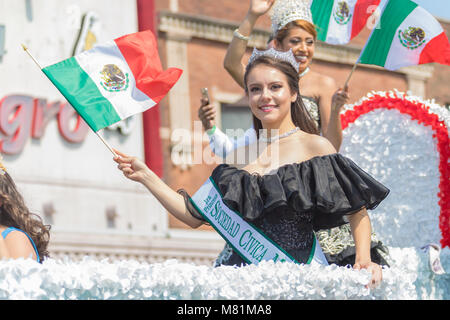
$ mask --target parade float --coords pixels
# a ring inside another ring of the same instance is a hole
[[[145,263],[134,260],[110,261],[106,259],[100,261],[88,256],[80,261],[73,261],[69,258],[59,259],[47,259],[41,265],[30,259],[0,261],[0,299],[210,299],[303,299],[426,300],[450,298],[450,227],[450,172],[449,159],[450,153],[449,132],[450,112],[440,105],[396,91],[386,92],[372,92],[355,104],[345,106],[341,116],[344,138],[340,153],[349,157],[391,190],[390,196],[374,210],[369,212],[373,228],[378,238],[390,249],[387,257],[390,267],[384,267],[382,284],[374,289],[365,288],[371,276],[366,270],[356,271],[349,267],[306,265],[268,261],[239,268],[227,266],[203,266],[172,260],[159,263]]]

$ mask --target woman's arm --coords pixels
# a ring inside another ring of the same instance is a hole
[[[238,84],[243,88],[245,87],[243,81],[245,70],[245,64],[243,64],[242,59],[246,50],[248,41],[242,39],[234,35],[226,53],[224,61],[224,67]],[[246,16],[240,25],[236,32],[242,36],[249,37],[258,18],[265,13],[272,7],[274,0],[251,0],[249,9]]]
[[[343,105],[348,102],[349,98],[348,91],[348,86],[343,89],[339,88],[334,94],[332,98],[332,101],[330,113],[330,119],[327,130],[327,137],[333,144],[337,150],[339,150],[343,139],[340,112]]]
[[[342,107],[349,100],[348,91],[348,87],[341,89],[340,88],[336,90],[336,85],[333,79],[329,78],[329,79],[324,80],[324,88],[320,97],[319,103],[322,132],[323,136],[327,138],[333,145],[335,149],[339,151],[343,139],[340,115],[340,111]]]
[[[213,133],[208,133],[208,135],[210,142],[210,146],[214,154],[220,156],[221,158],[225,158],[230,152],[236,148],[236,143],[235,138],[233,142],[230,137],[229,137],[218,128],[215,128]]]
[[[207,132],[209,140],[210,147],[213,153],[223,158],[225,158],[228,153],[235,148],[235,146],[231,139],[218,128],[216,127],[215,122],[215,118],[216,114],[214,106],[206,100],[202,98],[200,107],[198,113],[199,119],[201,120],[203,128]]]
[[[113,159],[118,163],[118,168],[122,171],[125,176],[131,180],[139,182],[143,184],[157,199],[166,209],[170,213],[176,218],[193,228],[196,228],[203,224],[203,222],[193,217],[189,212],[184,201],[184,197],[172,189],[166,184],[152,171],[141,161],[137,158],[128,156],[116,150],[113,150],[120,156]]]
[[[371,226],[370,219],[365,208],[358,212],[349,216],[349,220],[355,244],[356,254],[354,269],[366,269],[372,273],[372,277],[371,282],[368,286],[372,288],[378,285],[382,278],[382,271],[379,265],[371,261],[370,251],[371,241]]]
[[[253,143],[257,140],[255,130],[252,128],[247,130],[244,134],[244,136],[234,139],[231,138],[218,128],[215,125],[215,113],[214,106],[208,103],[202,99],[202,103],[199,109],[198,114],[199,118],[201,121],[204,129],[208,135],[210,147],[213,153],[218,156],[224,158],[233,150]]]

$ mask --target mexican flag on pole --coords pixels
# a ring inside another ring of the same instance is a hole
[[[374,29],[361,54],[358,62],[364,64],[371,64],[381,66],[389,70],[394,70],[407,66],[423,64],[435,62],[441,64],[450,65],[450,46],[449,41],[440,23],[428,12],[410,0],[390,0],[384,8],[378,26]]]
[[[311,0],[310,7],[314,23],[318,28],[318,39],[327,43],[334,44],[345,44],[359,34],[364,27],[368,24],[368,20],[375,11],[379,5],[381,0]]]
[[[157,43],[152,31],[144,31],[126,35],[83,52],[75,56],[42,69],[47,76],[91,128],[96,132],[104,128],[135,114],[143,112],[155,105],[164,97],[181,76],[182,70],[173,68],[163,71],[157,49]]]

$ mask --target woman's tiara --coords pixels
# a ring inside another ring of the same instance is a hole
[[[255,48],[254,47],[251,57],[249,58],[247,66],[249,65],[258,58],[262,56],[265,56],[290,63],[298,73],[299,71],[299,64],[295,58],[294,53],[293,55],[292,49],[289,49],[289,51],[279,51],[273,48],[271,48],[267,50],[261,51]]]
[[[0,154],[0,175],[4,175],[6,173],[6,169],[4,165],[3,164],[3,158]]]
[[[272,32],[274,35],[283,27],[290,22],[298,20],[304,20],[313,24],[312,14],[310,8],[310,0],[276,0],[271,10],[270,16],[272,23]]]

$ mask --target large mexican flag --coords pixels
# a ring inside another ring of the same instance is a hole
[[[95,132],[135,114],[143,112],[155,105],[164,97],[181,76],[182,71],[174,67],[163,71],[158,53],[156,39],[151,31],[143,31],[124,36],[97,46],[68,59],[42,69],[43,71],[85,121]]]
[[[449,41],[440,23],[428,12],[410,0],[390,0],[386,5],[381,16],[378,26],[374,29],[363,50],[359,59],[359,63],[378,65],[390,70],[395,70],[402,67],[436,62],[441,64],[450,65],[450,46]]]
[[[359,34],[364,27],[368,24],[368,20],[380,4],[381,0],[311,0],[310,7],[314,23],[318,29],[318,39],[327,43],[334,44],[345,44]]]

